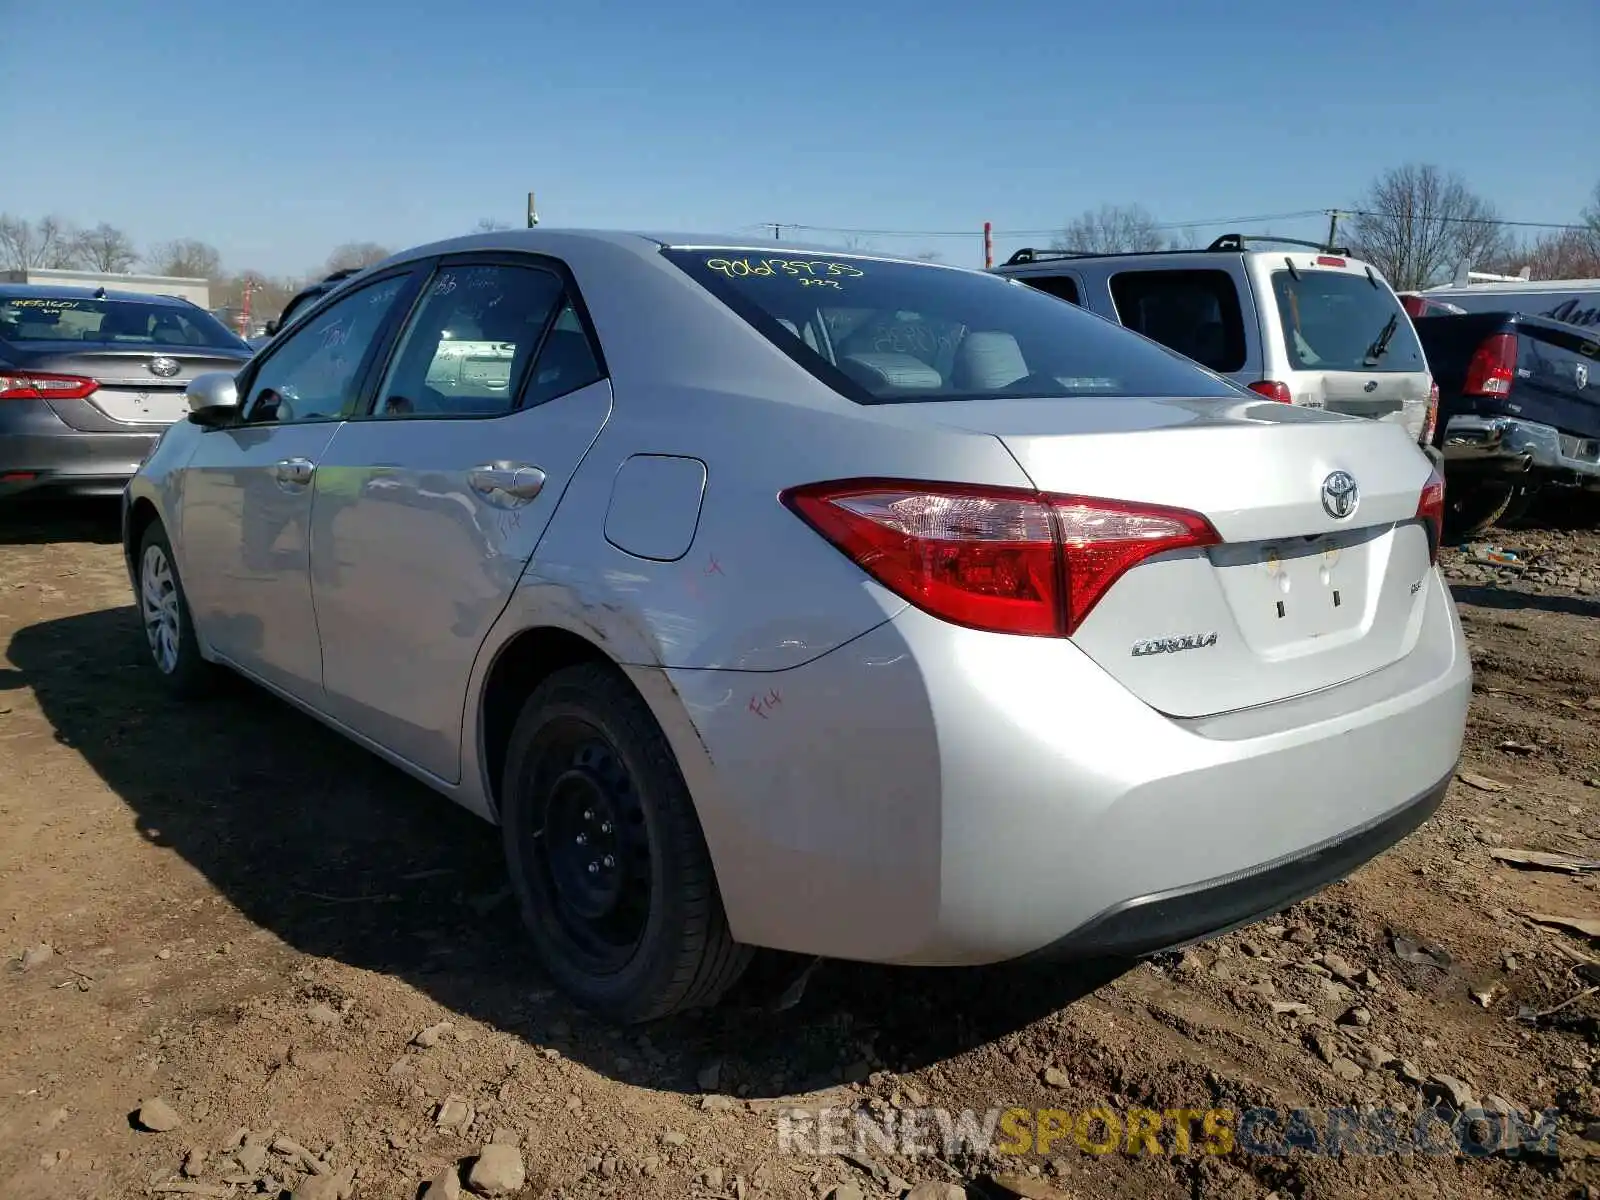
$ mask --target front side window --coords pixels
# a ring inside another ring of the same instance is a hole
[[[499,415],[516,407],[518,385],[563,294],[563,281],[552,272],[532,267],[487,264],[443,267],[429,283],[380,390],[374,414],[381,417],[435,417]]]
[[[52,349],[67,349],[76,344],[122,348],[190,348],[248,350],[247,345],[209,312],[185,305],[114,298],[98,299],[30,296],[0,298],[0,340],[24,343],[48,343]]]
[[[1293,273],[1285,270],[1272,273],[1272,284],[1290,361],[1296,369],[1321,371],[1420,372],[1428,368],[1414,329],[1399,301],[1386,287],[1369,279],[1365,273],[1303,269]]]
[[[1236,286],[1230,273],[1217,269],[1129,270],[1112,275],[1109,285],[1120,321],[1129,327],[1215,371],[1225,373],[1241,370],[1247,361],[1243,319]]]
[[[934,265],[825,254],[702,248],[663,250],[667,258],[829,386],[859,403],[1102,396],[1170,396],[1238,398],[1234,386],[1082,309],[1001,276]]]
[[[356,400],[363,362],[410,278],[402,274],[370,284],[343,297],[290,333],[264,362],[252,381],[244,411],[247,422],[279,422],[339,419]]]

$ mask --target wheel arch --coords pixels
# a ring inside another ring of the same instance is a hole
[[[137,556],[143,537],[151,525],[162,520],[161,515],[155,503],[147,497],[141,495],[130,499],[126,518],[123,545],[125,563],[130,577],[137,587]]]

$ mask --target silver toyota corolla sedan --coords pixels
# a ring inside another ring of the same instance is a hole
[[[716,1000],[759,947],[892,964],[961,965],[1044,956],[1139,955],[1186,943],[1275,912],[1346,874],[1408,833],[1437,807],[1459,755],[1470,689],[1470,659],[1436,560],[1444,487],[1401,428],[1269,402],[1082,308],[992,274],[919,262],[736,240],[534,230],[480,235],[416,248],[361,272],[309,306],[240,372],[190,384],[191,417],[167,432],[126,491],[124,546],[155,667],[178,694],[196,693],[217,664],[244,674],[501,827],[513,885],[541,960],[574,998],[619,1021],[643,1020]]]

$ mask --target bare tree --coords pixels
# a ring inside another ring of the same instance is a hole
[[[1170,243],[1152,214],[1138,204],[1124,206],[1104,205],[1097,209],[1085,211],[1072,221],[1052,243],[1053,249],[1093,253],[1114,253],[1132,251],[1154,251],[1168,248]]]
[[[1422,288],[1448,280],[1457,270],[1502,259],[1510,241],[1493,204],[1471,191],[1462,178],[1432,165],[1411,163],[1389,170],[1373,183],[1357,207],[1349,240],[1353,251],[1379,268],[1398,291]]]
[[[125,273],[138,261],[138,254],[130,237],[121,230],[103,222],[94,228],[77,233],[74,243],[77,258],[85,269],[109,273]]]
[[[221,275],[220,253],[209,244],[195,239],[178,239],[153,246],[144,261],[156,274],[187,278],[218,279]]]
[[[388,258],[392,252],[387,248],[372,242],[350,242],[338,246],[330,255],[325,265],[326,274],[353,268],[361,269]]]
[[[10,270],[45,269],[68,269],[77,265],[77,253],[72,230],[64,221],[50,215],[35,221],[0,213],[0,266]]]
[[[479,219],[473,228],[472,233],[489,233],[510,230],[511,225],[496,218],[486,217]]]

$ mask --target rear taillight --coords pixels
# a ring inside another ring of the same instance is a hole
[[[1442,538],[1444,514],[1445,480],[1436,467],[1431,470],[1430,475],[1422,490],[1416,514],[1417,519],[1424,521],[1427,527],[1430,550],[1430,563],[1436,564]]]
[[[1347,266],[1347,260],[1341,257],[1326,255],[1320,255],[1315,260],[1317,265],[1343,268]]]
[[[1287,384],[1279,381],[1265,380],[1254,382],[1248,385],[1249,389],[1272,400],[1285,403],[1292,403],[1292,395]]]
[[[1205,517],[1189,511],[1118,501],[999,488],[897,481],[856,480],[803,486],[782,493],[781,500],[872,577],[899,596],[942,620],[979,630],[1035,636],[1070,636],[1109,589],[1128,570],[1158,553],[1217,545],[1219,536]]]
[[[83,377],[11,370],[0,373],[0,400],[13,399],[82,399],[96,391],[99,385],[95,380]]]
[[[1500,397],[1509,393],[1515,374],[1517,358],[1516,335],[1498,332],[1486,338],[1475,351],[1469,364],[1462,392],[1466,395]]]
[[[1440,395],[1437,382],[1430,380],[1430,385],[1424,426],[1420,440],[1422,445],[1432,445],[1437,427]]]

